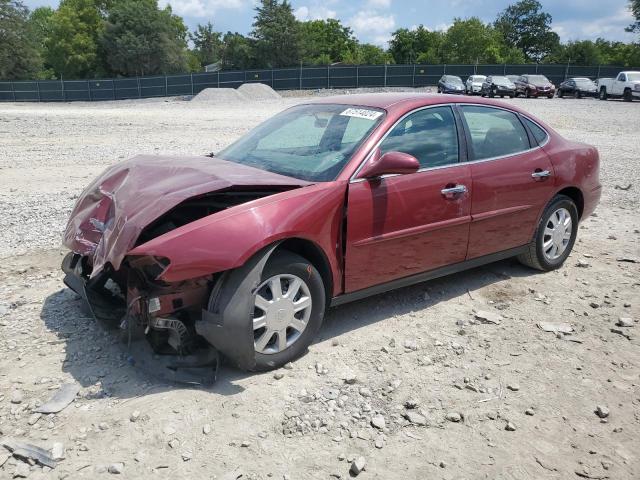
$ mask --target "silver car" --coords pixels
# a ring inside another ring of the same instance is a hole
[[[465,93],[469,95],[481,94],[482,85],[486,79],[486,76],[482,75],[472,75],[468,77],[465,83]]]

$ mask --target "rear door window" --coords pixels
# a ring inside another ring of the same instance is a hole
[[[536,140],[539,145],[541,145],[545,143],[548,137],[547,133],[542,128],[532,121],[528,119],[523,117],[524,122],[525,122]]]
[[[530,149],[529,139],[525,129],[516,114],[505,110],[490,107],[478,106],[462,106],[461,110],[471,138],[471,148],[473,160],[479,160],[516,154]]]

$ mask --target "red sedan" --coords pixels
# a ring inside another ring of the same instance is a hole
[[[320,328],[326,308],[516,255],[526,265],[546,272],[561,267],[572,250],[580,221],[593,212],[600,198],[599,157],[595,147],[567,140],[535,117],[510,105],[490,100],[405,93],[339,96],[295,106],[266,121],[213,158],[140,156],[112,166],[91,184],[79,198],[66,229],[64,243],[71,251],[64,261],[65,283],[85,298],[95,316],[148,340],[156,352],[184,356],[200,350],[220,352],[243,369],[260,370],[278,367],[302,355]]]

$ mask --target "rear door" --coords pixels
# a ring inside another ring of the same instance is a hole
[[[418,110],[406,116],[395,125],[380,144],[381,153],[398,151],[414,155],[421,163],[421,170],[413,174],[388,176],[374,180],[352,180],[349,186],[347,206],[347,229],[345,265],[345,292],[351,292],[464,260],[466,255],[471,207],[471,166],[460,162],[459,134],[463,133],[450,106],[437,106]]]
[[[473,105],[461,105],[460,110],[467,131],[472,181],[472,207],[467,260],[525,245],[530,242],[542,210],[553,193],[553,167],[547,155],[538,145],[535,138],[529,135],[520,117],[511,111],[493,107]]]

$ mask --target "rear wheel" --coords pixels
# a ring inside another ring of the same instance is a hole
[[[579,99],[581,98],[581,94],[579,90],[575,90],[573,95],[575,99]]]
[[[528,247],[527,251],[517,257],[520,262],[532,268],[544,271],[550,271],[561,267],[571,252],[576,239],[578,223],[578,212],[575,204],[569,197],[562,195],[556,195],[548,205],[541,217],[535,233],[534,239]]]
[[[601,87],[599,91],[599,99],[603,101],[606,101],[608,97],[605,87]]]
[[[253,332],[256,362],[255,370],[267,370],[279,367],[297,358],[304,353],[313,340],[323,321],[326,300],[322,278],[316,268],[303,257],[286,251],[276,252],[266,265],[262,274],[261,282],[255,291],[253,321]]]

